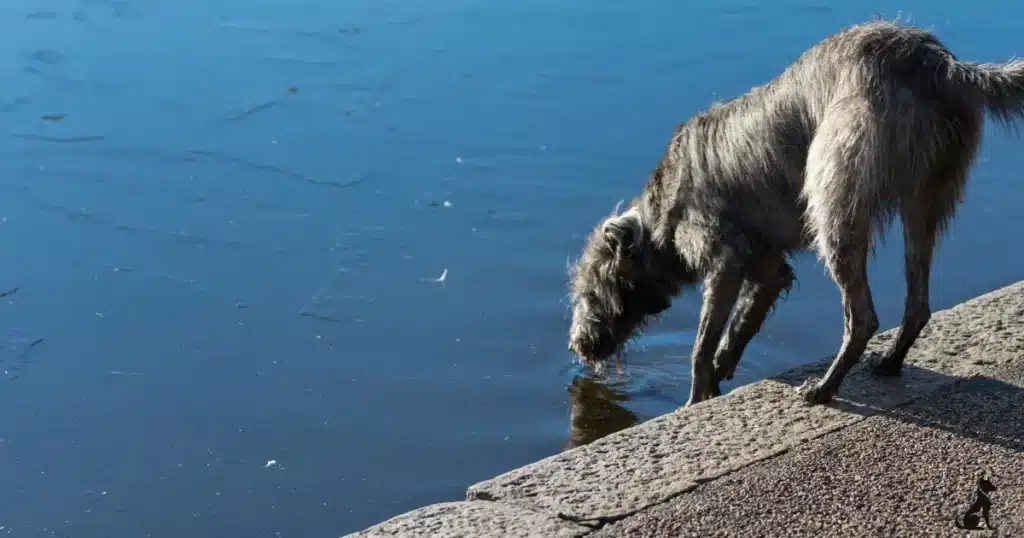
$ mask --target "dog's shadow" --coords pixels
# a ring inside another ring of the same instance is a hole
[[[1024,450],[1024,388],[992,377],[980,376],[961,377],[923,368],[909,363],[904,365],[901,375],[894,377],[876,376],[868,372],[862,360],[845,379],[836,399],[828,405],[837,409],[867,417],[883,413],[890,417],[922,427],[935,428],[959,434],[965,434],[965,428],[980,440],[1014,450]],[[810,376],[822,377],[829,366],[829,359],[804,365],[765,379],[791,386],[794,391]],[[907,404],[940,392],[946,393],[962,407],[955,410],[948,409],[949,402],[938,408],[922,409]],[[1020,406],[1018,411],[1009,402],[1014,402]],[[966,413],[970,415],[969,423],[965,423]],[[991,401],[998,396],[999,402]]]
[[[1003,448],[1014,454],[1024,453],[1024,387],[986,375],[960,377],[906,364],[900,377],[879,377],[868,373],[862,363],[847,376],[836,400],[827,406],[866,417],[881,416],[923,429],[940,430],[954,437]],[[984,454],[977,454],[977,461],[967,460],[952,464],[949,477],[958,482],[956,495],[963,494],[963,499],[952,499],[962,504],[955,523],[962,528],[974,530],[987,530],[988,511],[992,505],[988,495],[997,490],[1020,490],[1020,476],[1015,473],[1007,474],[1005,469],[990,469]],[[821,377],[828,367],[828,360],[791,370],[766,379],[787,385],[795,390],[810,375]],[[972,473],[988,477],[992,482],[983,487],[984,480],[968,477]],[[1015,382],[1024,381],[1024,375],[1009,375]],[[928,399],[927,405],[913,405],[921,399]]]

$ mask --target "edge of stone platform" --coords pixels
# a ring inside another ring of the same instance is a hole
[[[549,457],[468,487],[466,500],[431,505],[399,515],[350,536],[584,536],[605,525],[692,491],[699,485],[786,452],[791,448],[916,400],[967,377],[986,375],[996,377],[1024,352],[1024,280],[935,313],[908,356],[904,373],[900,378],[882,379],[867,374],[860,365],[847,377],[837,401],[826,406],[805,406],[795,397],[794,389],[809,375],[822,373],[831,359],[823,359],[738,388],[718,398],[666,414],[584,445]],[[882,350],[895,337],[896,329],[891,329],[872,338],[868,351]]]

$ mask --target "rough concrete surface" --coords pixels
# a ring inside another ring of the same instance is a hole
[[[794,391],[810,375],[821,375],[831,358],[807,365],[611,435],[470,487],[465,502],[433,505],[400,516],[352,536],[579,536],[598,527],[602,536],[961,536],[950,518],[969,503],[976,471],[988,468],[998,488],[993,513],[1001,536],[1024,536],[1024,460],[1024,398],[1024,280],[933,315],[907,359],[901,378],[876,378],[858,365],[845,380],[837,401],[826,406],[805,406]],[[874,337],[868,350],[883,350],[896,335],[896,328]]]
[[[752,466],[600,530],[594,537],[646,536],[755,537],[851,537],[888,536],[915,537],[962,536],[969,534],[955,526],[955,519],[971,502],[977,474],[984,472],[996,487],[991,515],[996,531],[968,533],[974,536],[1024,536],[1024,389],[998,381],[978,378],[957,383],[905,408],[893,410],[799,447],[780,457]]]
[[[524,537],[577,537],[585,535],[590,529],[550,516],[503,504],[482,502],[452,502],[430,505],[404,514],[357,533],[350,534],[343,538],[423,537],[438,538],[466,538],[490,536],[515,538]]]
[[[583,520],[619,517],[678,495],[705,481],[782,452],[802,442],[853,424],[863,418],[923,396],[966,375],[990,372],[1024,351],[1024,311],[1024,283],[1020,283],[935,314],[908,358],[903,376],[882,380],[858,368],[848,376],[834,405],[805,407],[792,390],[810,375],[825,371],[827,359],[736,390],[726,395],[659,418],[469,487],[467,499],[508,501],[553,514],[561,513]],[[872,349],[883,349],[896,332],[891,330],[872,341]]]

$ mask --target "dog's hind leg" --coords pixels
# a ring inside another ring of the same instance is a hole
[[[872,373],[883,376],[900,376],[905,357],[930,318],[929,291],[930,272],[937,235],[937,223],[935,217],[924,204],[911,202],[912,207],[904,209],[902,218],[905,249],[905,267],[907,292],[902,322],[896,338],[885,352],[879,355],[874,353],[868,360]]]
[[[816,242],[817,249],[841,292],[844,322],[844,333],[841,346],[823,379],[810,378],[798,389],[804,400],[811,404],[826,403],[834,397],[848,372],[857,362],[879,325],[867,276],[867,264],[872,242],[872,226],[880,212],[885,210],[884,201],[879,196],[886,179],[885,149],[872,129],[877,122],[872,116],[870,104],[851,99],[834,107],[830,116],[823,121],[809,149],[804,189],[807,202],[807,222]]]
[[[980,140],[979,119],[965,118],[955,123],[959,128],[957,133],[948,135],[951,139],[947,153],[948,162],[946,167],[933,176],[932,180],[922,185],[921,192],[912,192],[905,194],[901,211],[905,250],[905,265],[907,294],[902,322],[896,338],[883,354],[873,353],[869,361],[871,372],[881,376],[896,376],[900,374],[906,355],[930,319],[929,290],[930,272],[933,259],[933,253],[941,233],[952,216],[962,196],[968,173]]]
[[[868,246],[843,243],[829,247],[828,257],[832,260],[827,265],[841,292],[844,317],[844,333],[841,346],[823,379],[809,378],[799,390],[805,401],[812,404],[826,403],[834,397],[848,372],[856,364],[870,339],[878,329],[879,322],[875,311],[868,280],[866,268],[868,255]]]
[[[732,379],[736,368],[748,343],[760,330],[766,318],[783,290],[788,290],[794,280],[792,269],[786,262],[784,252],[774,252],[764,256],[756,262],[747,275],[734,312],[732,321],[718,348],[714,361],[715,367],[715,382]]]

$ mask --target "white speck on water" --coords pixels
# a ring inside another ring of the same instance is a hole
[[[451,208],[453,204],[450,201],[446,200],[443,202],[443,206],[446,208]]]
[[[462,158],[462,157],[456,157],[455,160],[456,163],[462,165],[464,162]]]
[[[269,468],[277,465],[279,463],[275,460],[271,459],[272,460],[268,460],[265,465],[265,468]]]
[[[95,315],[100,318],[104,318],[106,316],[103,313],[99,312],[95,312]]]
[[[432,279],[421,279],[425,282],[438,283],[444,283],[446,280],[448,272],[447,268],[445,268],[440,276],[436,278]]]

